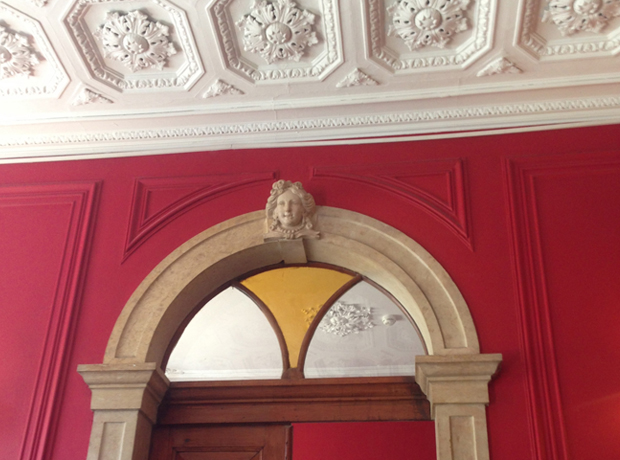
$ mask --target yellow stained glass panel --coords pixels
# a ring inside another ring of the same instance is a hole
[[[288,267],[263,272],[246,279],[240,283],[254,293],[272,312],[281,329],[287,345],[291,369],[297,367],[300,349],[305,335],[312,321],[325,302],[339,289],[352,279],[352,275],[329,269],[316,267]]]

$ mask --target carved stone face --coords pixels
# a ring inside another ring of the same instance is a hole
[[[302,223],[304,214],[304,209],[300,198],[294,193],[289,190],[280,195],[277,200],[277,205],[274,214],[274,218],[277,217],[282,228],[286,229],[290,229],[298,227]]]

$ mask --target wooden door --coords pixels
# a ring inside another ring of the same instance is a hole
[[[291,425],[247,425],[189,426],[159,426],[154,429],[150,456],[150,460],[290,460],[291,441]]]

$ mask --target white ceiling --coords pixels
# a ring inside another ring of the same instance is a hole
[[[267,0],[0,0],[0,162],[50,158],[109,156],[279,145],[294,143],[567,124],[599,124],[620,122],[620,0],[309,0],[273,0],[273,14],[266,14]]]

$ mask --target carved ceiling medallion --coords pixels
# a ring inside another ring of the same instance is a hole
[[[371,328],[375,326],[371,319],[371,310],[369,307],[352,304],[348,304],[338,301],[333,305],[325,315],[319,325],[319,329],[325,332],[337,335],[343,337],[353,333],[358,333]]]
[[[285,60],[299,61],[307,47],[319,43],[312,28],[315,16],[308,11],[299,9],[292,0],[255,0],[250,13],[236,23],[243,32],[244,50],[258,54],[271,64],[278,61]]]
[[[40,62],[34,53],[29,47],[27,38],[19,34],[8,32],[5,27],[0,26],[0,79],[8,78],[18,75],[31,75],[33,66]]]
[[[427,46],[442,48],[458,33],[468,29],[467,19],[464,12],[468,5],[470,0],[399,0],[387,9],[388,13],[392,16],[392,23],[387,35],[397,35],[403,39],[411,51]]]
[[[168,57],[175,54],[176,50],[168,38],[169,32],[167,26],[149,20],[146,15],[138,11],[134,11],[126,14],[115,12],[109,12],[105,22],[94,34],[102,43],[105,57],[120,61],[134,72],[152,67],[162,71]]]
[[[620,0],[547,0],[548,8],[544,11],[543,22],[550,22],[555,24],[563,35],[567,36],[578,32],[585,31],[598,33],[607,26],[610,20],[620,15]]]

